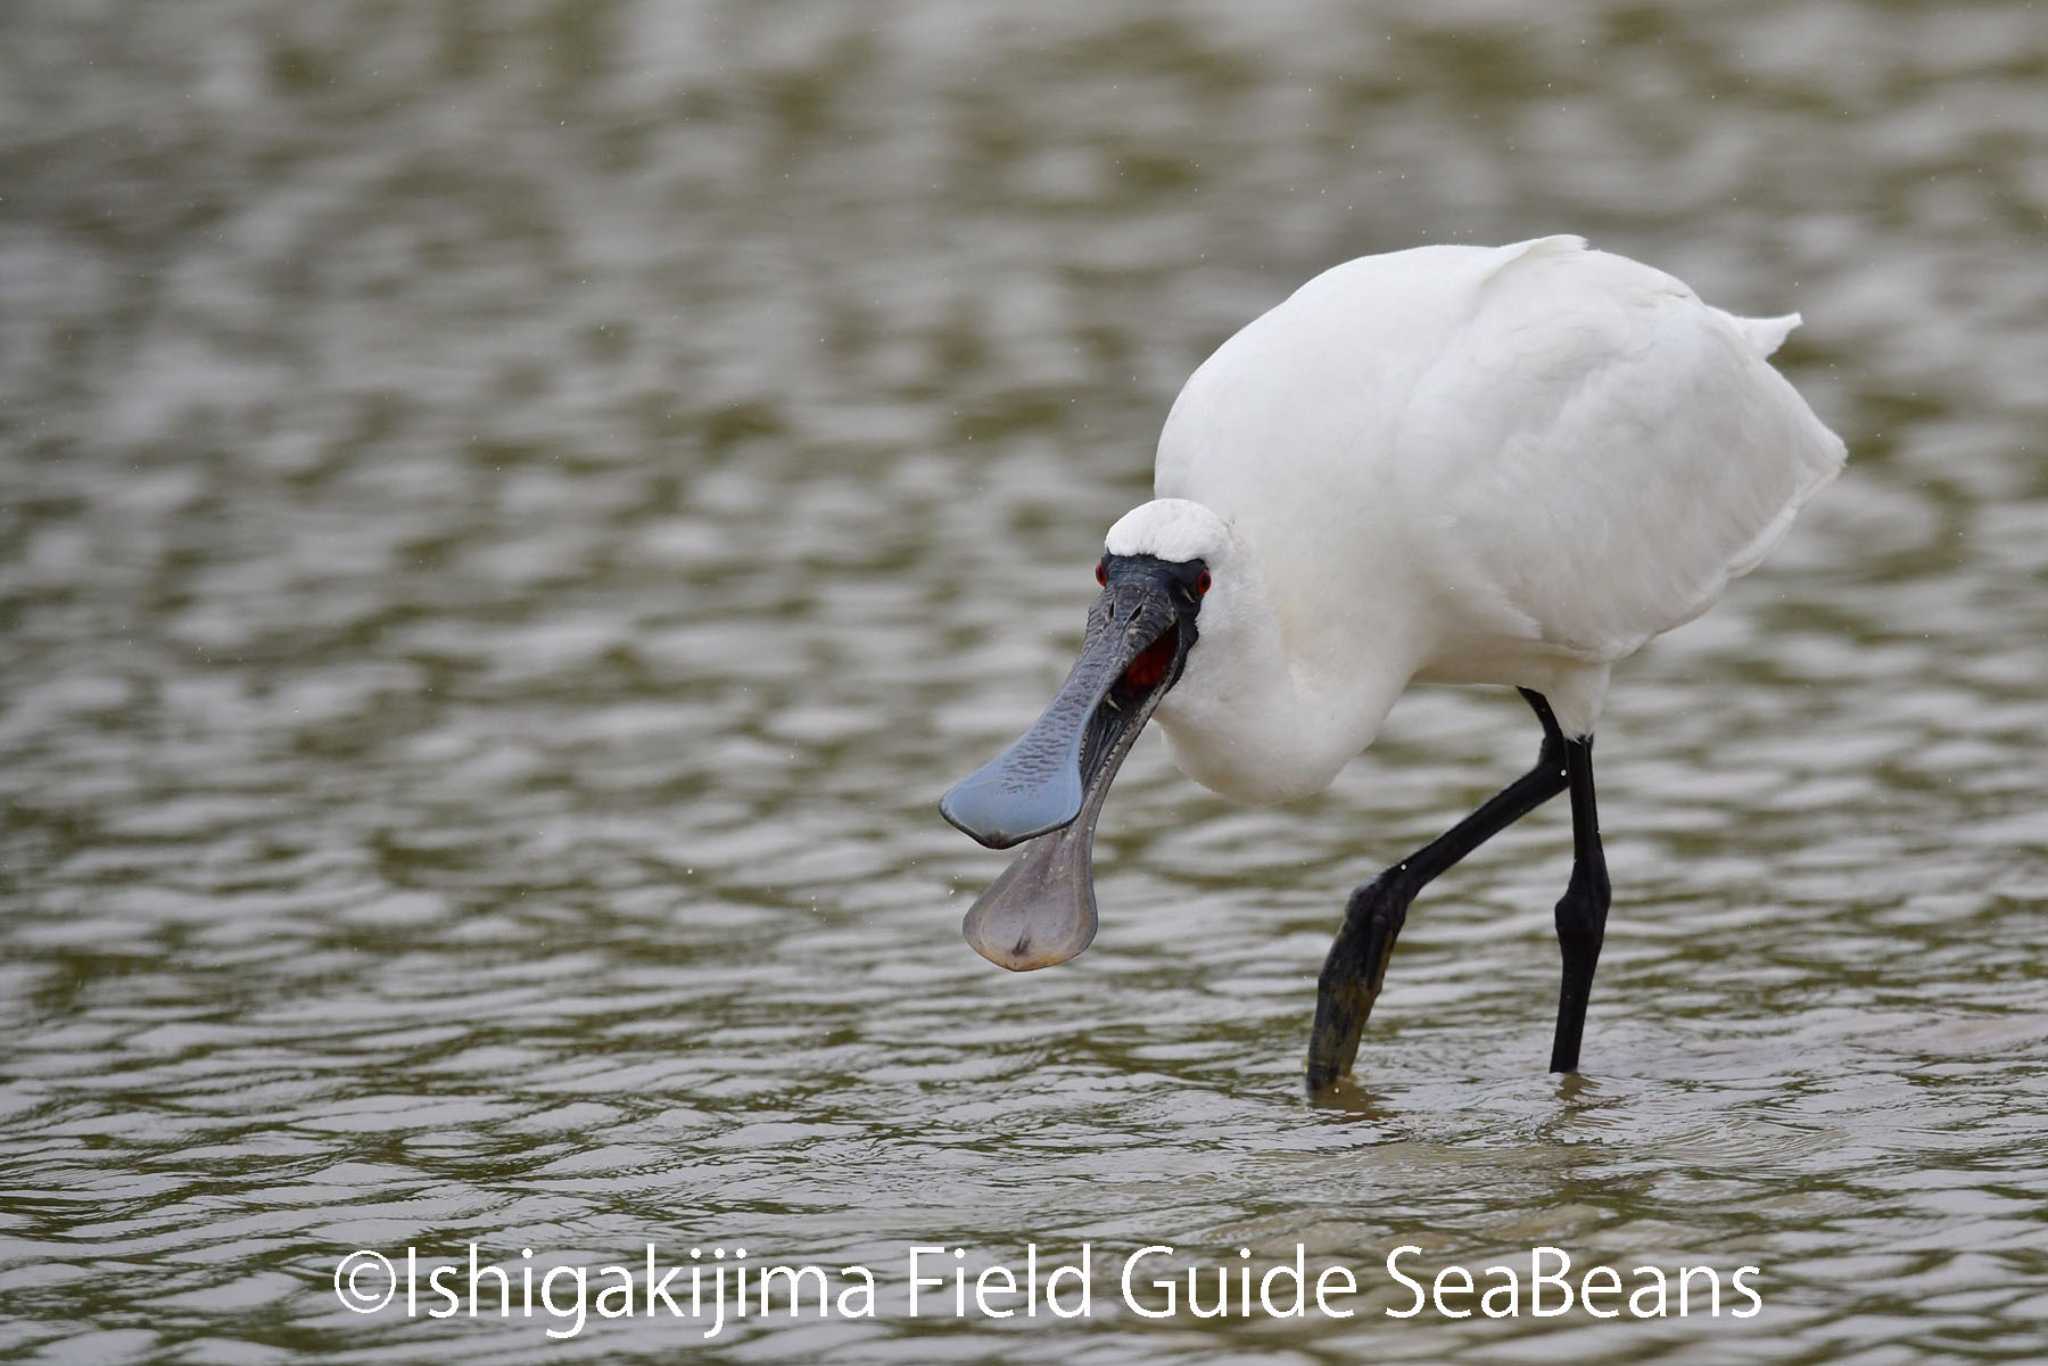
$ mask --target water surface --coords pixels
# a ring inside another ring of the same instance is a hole
[[[1306,1360],[1906,1360],[2048,1354],[2048,828],[2041,798],[2048,626],[2046,37],[2028,3],[1458,4],[1268,6],[579,4],[102,5],[43,0],[0,22],[0,904],[0,1348],[55,1360],[508,1359],[694,1350],[735,1359]],[[1156,429],[1184,375],[1227,333],[1324,265],[1425,240],[1505,242],[1565,230],[1660,264],[1736,311],[1808,315],[1780,362],[1855,457],[1762,572],[1619,672],[1599,742],[1614,906],[1578,1081],[1545,1076],[1569,820],[1547,808],[1431,889],[1408,924],[1346,1108],[1311,1109],[1298,1090],[1315,974],[1347,891],[1526,766],[1538,737],[1512,695],[1418,691],[1326,798],[1277,811],[1237,811],[1178,776],[1148,737],[1121,778],[1099,841],[1101,937],[1070,967],[1011,978],[964,947],[958,916],[1002,863],[937,820],[935,796],[1034,715],[1077,644],[1103,528],[1146,493]],[[766,1259],[898,1268],[913,1241],[969,1247],[979,1261],[1172,1242],[1194,1260],[1313,1258],[1371,1270],[1397,1244],[1476,1267],[1548,1241],[1587,1261],[1761,1267],[1755,1321],[1390,1320],[1383,1278],[1350,1321],[1147,1322],[1109,1307],[1080,1324],[746,1320],[704,1347],[685,1325],[636,1319],[550,1344],[539,1320],[432,1323],[343,1312],[330,1278],[347,1250],[457,1252],[474,1239],[497,1257],[588,1264],[720,1242]]]

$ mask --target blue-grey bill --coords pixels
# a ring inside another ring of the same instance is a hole
[[[1075,957],[1089,946],[1097,931],[1097,913],[1092,880],[1092,843],[1094,820],[1092,814],[1030,842],[1020,856],[992,883],[963,918],[963,935],[978,954],[1001,967],[1020,972],[1051,966]]]
[[[1067,823],[1035,838],[971,907],[963,922],[964,936],[977,953],[997,965],[1019,973],[1054,965],[1075,957],[1090,945],[1097,930],[1097,911],[1092,876],[1092,842],[1103,802],[1120,766],[1166,689],[1157,687],[1141,699],[1131,699],[1126,710],[1114,714],[1114,725],[1097,716],[1093,744],[1102,751],[1074,770],[1081,793],[1077,811]]]
[[[1084,758],[1088,737],[1098,710],[1137,651],[1116,632],[1103,632],[1088,640],[1064,684],[1035,723],[1005,751],[956,784],[939,801],[943,818],[989,848],[1006,848],[1069,824],[1080,814],[1085,798]]]
[[[946,792],[939,805],[944,818],[989,848],[1031,843],[975,903],[962,925],[969,944],[989,961],[1018,972],[1065,962],[1089,947],[1097,922],[1091,863],[1093,833],[1104,798],[1125,756],[1179,670],[1183,643],[1170,580],[1144,571],[1114,575],[1092,610],[1081,653],[1064,684],[1035,724],[1007,750]],[[1134,660],[1170,633],[1175,656],[1148,689],[1120,685]]]

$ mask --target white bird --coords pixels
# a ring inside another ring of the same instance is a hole
[[[1697,617],[1777,543],[1802,505],[1841,470],[1846,449],[1767,360],[1800,318],[1745,319],[1707,305],[1674,277],[1564,235],[1499,247],[1433,246],[1362,258],[1324,272],[1225,342],[1188,380],[1158,442],[1153,500],[1130,511],[1109,530],[1082,656],[1044,716],[1006,753],[954,787],[940,804],[946,819],[991,848],[1039,837],[967,914],[966,937],[983,956],[1015,971],[1047,966],[1080,953],[1096,932],[1089,850],[1096,817],[1118,765],[1155,710],[1181,771],[1231,800],[1266,804],[1315,794],[1373,740],[1396,698],[1413,682],[1517,686],[1545,731],[1536,766],[1455,827],[1355,891],[1321,976],[1307,1071],[1314,1090],[1347,1075],[1409,903],[1427,882],[1508,824],[1561,790],[1571,792],[1575,865],[1555,915],[1565,970],[1550,1067],[1574,1072],[1610,896],[1595,808],[1591,745],[1613,666],[1655,637]]]

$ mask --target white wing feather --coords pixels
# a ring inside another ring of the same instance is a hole
[[[1372,737],[1409,681],[1521,684],[1542,690],[1571,734],[1592,733],[1613,662],[1707,609],[1732,578],[1754,567],[1844,461],[1844,447],[1766,361],[1799,318],[1741,319],[1704,304],[1678,280],[1566,236],[1494,248],[1436,246],[1358,259],[1325,272],[1224,343],[1188,380],[1162,431],[1155,471],[1156,496],[1202,503],[1226,523],[1217,584],[1182,686],[1159,709],[1183,767],[1219,790],[1249,800],[1276,800],[1317,790]],[[1161,537],[1162,504],[1152,503],[1130,535]]]
[[[1482,609],[1465,630],[1535,630],[1543,644],[1588,661],[1612,662],[1706,610],[1734,577],[1753,569],[1788,528],[1795,513],[1843,466],[1844,446],[1765,360],[1798,319],[1743,320],[1706,306],[1680,281],[1630,260],[1547,239],[1508,258],[1478,290],[1474,308],[1417,389],[1396,442],[1401,500],[1436,530],[1416,547],[1459,601]],[[1487,619],[1487,602],[1509,610]]]
[[[1844,447],[1765,360],[1798,318],[1740,319],[1705,305],[1677,279],[1563,236],[1495,248],[1436,246],[1358,259],[1327,271],[1224,343],[1190,378],[1161,433],[1154,492],[1201,503],[1220,514],[1255,551],[1285,661],[1325,730],[1369,736],[1399,684],[1413,678],[1540,685],[1579,731],[1591,729],[1611,663],[1707,609],[1732,578],[1753,568],[1844,461]]]

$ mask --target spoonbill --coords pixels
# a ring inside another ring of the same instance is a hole
[[[1043,714],[1009,749],[944,794],[943,817],[992,849],[1033,841],[966,914],[964,932],[977,953],[1010,970],[1037,970],[1080,954],[1097,931],[1090,855],[1094,826],[1113,778],[1147,720],[1156,714],[1183,773],[1233,801],[1274,804],[1315,794],[1373,740],[1396,698],[1413,682],[1514,686],[1543,731],[1535,766],[1448,830],[1354,890],[1320,975],[1306,1080],[1319,1093],[1348,1075],[1412,900],[1438,875],[1553,795],[1570,792],[1574,862],[1554,917],[1564,968],[1549,1068],[1574,1072],[1611,896],[1594,796],[1593,739],[1614,664],[1711,607],[1732,579],[1753,569],[1845,461],[1845,447],[1767,360],[1801,318],[1742,318],[1706,304],[1675,277],[1566,235],[1492,248],[1438,245],[1360,258],[1325,271],[1226,341],[1190,378],[1172,407],[1156,450],[1154,495],[1109,528],[1079,660]]]

